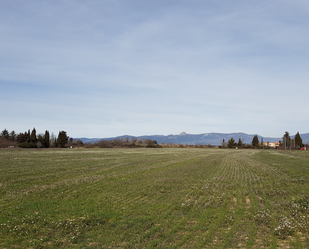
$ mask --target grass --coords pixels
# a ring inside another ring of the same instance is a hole
[[[309,153],[305,151],[192,149],[118,149],[34,150],[0,150],[0,248],[158,248],[309,248]]]

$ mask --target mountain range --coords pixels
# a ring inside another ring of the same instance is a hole
[[[143,139],[147,139],[156,140],[160,144],[164,143],[196,145],[200,144],[221,145],[224,138],[226,143],[232,137],[237,143],[240,138],[245,144],[251,144],[253,137],[257,134],[235,133],[214,133],[192,134],[188,134],[184,132],[177,135],[154,135],[136,136],[126,135],[114,137],[106,138],[84,138],[86,137],[78,138],[73,138],[76,140],[81,140],[85,143],[95,143],[104,140],[122,139],[135,137],[139,140]],[[282,139],[282,137],[278,138],[264,137],[258,135],[259,141],[263,138],[263,142],[277,142]],[[304,144],[305,143],[309,143],[309,133],[304,134],[300,134]],[[294,138],[294,134],[291,138]]]

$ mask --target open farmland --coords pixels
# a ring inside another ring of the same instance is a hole
[[[45,150],[0,150],[0,248],[69,248],[244,248],[309,248],[309,153],[305,151],[237,150],[209,149],[117,149]]]

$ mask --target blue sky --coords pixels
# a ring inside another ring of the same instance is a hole
[[[18,133],[35,127],[38,133],[43,133],[46,129],[55,133],[63,129],[72,137],[110,137],[127,134],[132,135],[177,134],[183,131],[190,134],[217,132],[243,132],[271,137],[281,137],[286,130],[292,134],[309,132],[308,94],[309,90],[309,2],[301,0],[218,1],[180,0],[169,1],[121,0],[100,1],[96,0],[48,0],[44,1],[32,0],[0,0],[0,79],[1,129],[14,130]]]

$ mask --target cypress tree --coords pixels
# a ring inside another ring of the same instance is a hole
[[[45,132],[44,139],[44,146],[45,148],[49,148],[50,146],[50,138],[49,131],[46,130]]]
[[[256,134],[253,138],[252,142],[252,146],[254,147],[258,147],[259,143],[259,140],[257,135]]]
[[[243,143],[240,137],[239,140],[237,144],[237,145],[240,149],[243,145]]]
[[[302,137],[301,139],[300,135],[298,131],[297,134],[296,133],[294,140],[295,138],[295,145],[301,147],[303,147],[304,146],[302,141]]]
[[[36,144],[37,143],[36,130],[34,127],[33,129],[30,136],[30,141],[31,143]]]
[[[31,138],[30,128],[29,130],[28,128],[27,138],[28,137],[27,143],[28,142],[30,142]],[[26,132],[25,131],[25,133],[26,133]]]
[[[7,129],[4,129],[1,134],[1,138],[2,137],[8,140],[9,138],[9,133]]]
[[[68,137],[66,132],[65,131],[61,131],[60,133],[60,130],[58,135],[57,142],[57,146],[62,147],[60,148],[64,148],[66,144],[68,141]]]

